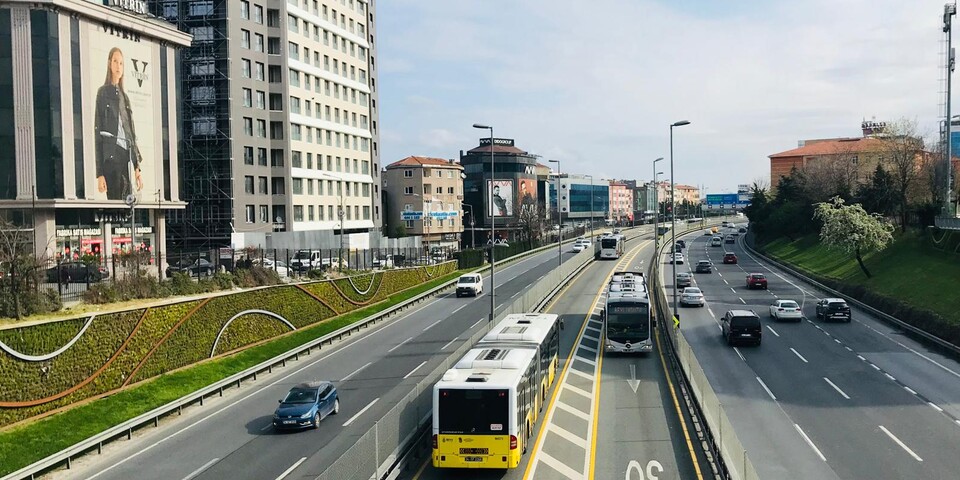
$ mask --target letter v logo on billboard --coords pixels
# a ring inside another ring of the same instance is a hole
[[[147,73],[148,62],[141,61],[136,59],[132,59],[133,66],[134,70],[133,76],[137,81],[139,87],[142,87],[144,82],[145,81],[149,80]]]

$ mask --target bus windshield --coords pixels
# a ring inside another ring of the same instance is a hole
[[[649,339],[649,312],[647,304],[639,303],[613,303],[607,306],[606,319],[606,335],[612,340],[629,340],[636,341]]]
[[[494,390],[475,390],[441,389],[439,393],[439,403],[437,413],[439,417],[439,434],[507,434],[509,430],[509,391],[504,389]]]
[[[604,248],[616,248],[617,244],[617,239],[613,238],[605,238],[601,239],[601,247]]]

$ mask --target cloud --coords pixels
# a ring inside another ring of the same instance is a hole
[[[768,155],[795,147],[798,139],[858,135],[861,119],[918,118],[922,129],[937,131],[941,2],[884,0],[732,2],[735,6],[688,0],[684,2],[620,0],[574,1],[453,2],[437,0],[401,0],[379,3],[379,57],[417,66],[414,70],[380,71],[381,124],[402,133],[400,141],[382,141],[383,158],[401,158],[422,150],[449,149],[438,157],[453,158],[459,150],[472,148],[483,134],[470,128],[475,121],[495,125],[497,136],[515,139],[521,149],[563,161],[564,171],[579,173],[601,172],[619,178],[650,179],[652,159],[669,154],[669,123],[685,118],[693,124],[674,131],[676,181],[725,190],[769,174]]]

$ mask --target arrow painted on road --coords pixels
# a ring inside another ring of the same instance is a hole
[[[639,387],[640,381],[636,379],[636,366],[632,364],[629,365],[630,369],[631,379],[627,381],[629,386],[630,386],[634,393],[636,393]]]

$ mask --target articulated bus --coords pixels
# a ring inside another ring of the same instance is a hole
[[[607,297],[603,311],[603,330],[605,351],[621,353],[644,353],[653,351],[651,313],[648,295],[642,274],[629,272],[614,272],[612,281],[608,286]]]
[[[595,245],[595,259],[618,259],[624,254],[624,241],[622,235],[609,235],[601,238]]]
[[[506,469],[517,468],[530,440],[539,402],[538,389],[546,372],[541,369],[537,349],[522,347],[512,348],[479,346],[470,350],[452,369],[448,370],[434,387],[433,395],[432,442],[432,465],[438,468]]]
[[[556,377],[559,366],[559,341],[562,324],[559,315],[539,313],[522,313],[520,314],[509,314],[478,342],[477,348],[489,348],[495,346],[532,348],[537,350],[541,370],[547,373],[542,376],[539,392],[538,411],[545,401],[549,389]]]

